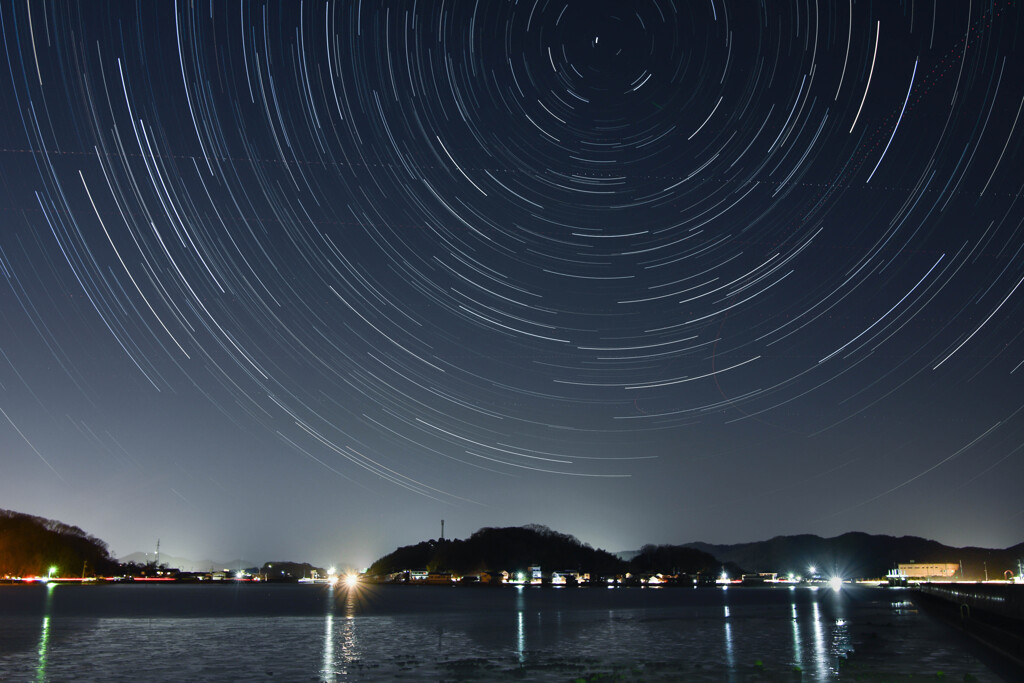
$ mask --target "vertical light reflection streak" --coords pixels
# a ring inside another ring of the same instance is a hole
[[[356,589],[348,586],[345,590],[344,620],[341,630],[341,657],[344,667],[341,671],[342,675],[349,675],[348,666],[359,659],[355,630]]]
[[[333,621],[334,603],[335,595],[333,589],[327,591],[327,611],[325,619],[325,629],[323,651],[323,657],[321,671],[321,680],[327,683],[334,683],[336,680],[336,673],[334,667],[334,650],[333,646],[334,626]]]
[[[730,671],[735,667],[734,648],[730,619],[730,607],[726,604],[723,611],[724,615],[724,631],[726,658],[727,665]],[[724,601],[728,602],[728,590],[726,586],[722,592]]]
[[[813,605],[814,627],[814,648],[815,652],[814,661],[816,679],[822,680],[828,670],[824,638],[824,634],[821,621],[820,607],[817,598]]]
[[[37,650],[38,654],[38,660],[36,672],[36,682],[40,683],[47,680],[46,675],[47,658],[50,635],[50,615],[53,591],[57,585],[49,582],[46,587],[46,595],[44,603],[44,615],[41,629],[40,638]]]
[[[525,602],[523,594],[523,588],[520,584],[516,589],[517,635],[517,652],[520,665],[524,664],[525,658],[525,627],[524,618]]]
[[[336,679],[333,663],[334,656],[333,651],[333,613],[327,613],[325,620],[325,630],[323,652],[323,660],[321,672],[322,679],[328,683],[333,683]]]
[[[795,596],[795,588],[790,586],[791,598],[791,610],[794,664],[803,667],[803,657],[799,622],[799,618]]]
[[[835,623],[832,632],[830,655],[836,658],[836,666],[832,673],[837,675],[839,671],[839,658],[845,657],[848,652],[852,650],[846,613],[844,600],[838,593],[835,598]]]

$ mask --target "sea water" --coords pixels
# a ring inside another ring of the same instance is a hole
[[[221,585],[54,585],[0,586],[0,681],[237,681],[518,680],[541,681],[616,680],[852,680],[867,674],[873,681],[908,675],[984,681],[1000,680],[947,630],[914,609],[901,592],[881,589],[796,586],[705,588],[572,588],[361,585],[353,589],[318,585],[225,583]]]

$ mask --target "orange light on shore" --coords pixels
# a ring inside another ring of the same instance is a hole
[[[354,588],[358,585],[359,579],[358,574],[347,574],[345,577],[345,582],[346,586],[350,588]]]

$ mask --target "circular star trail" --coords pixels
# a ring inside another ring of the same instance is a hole
[[[170,456],[191,472],[213,458],[249,472],[224,489],[267,490],[257,471],[276,458],[344,490],[367,487],[459,504],[507,504],[506,491],[573,489],[629,502],[668,500],[675,515],[718,505],[748,519],[767,507],[845,524],[881,504],[888,515],[953,497],[990,503],[989,515],[1020,520],[1008,481],[1021,475],[1024,288],[1021,11],[1013,2],[771,2],[648,0],[335,2],[49,3],[31,1],[3,6],[0,275],[0,444],[31,487],[66,486],[84,469],[153,472]],[[151,486],[193,505],[214,495],[202,484],[170,473]]]

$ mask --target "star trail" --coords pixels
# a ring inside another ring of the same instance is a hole
[[[1022,12],[1016,3],[988,1],[486,0],[75,3],[24,1],[0,7],[3,121],[0,143],[0,490],[3,506],[79,524],[127,554],[162,537],[197,555],[318,552],[359,546],[371,555],[433,534],[437,517],[462,536],[485,524],[544,523],[616,551],[645,542],[756,540],[780,533],[909,532],[959,544],[1006,546],[1020,541],[1024,471],[1024,174]]]

